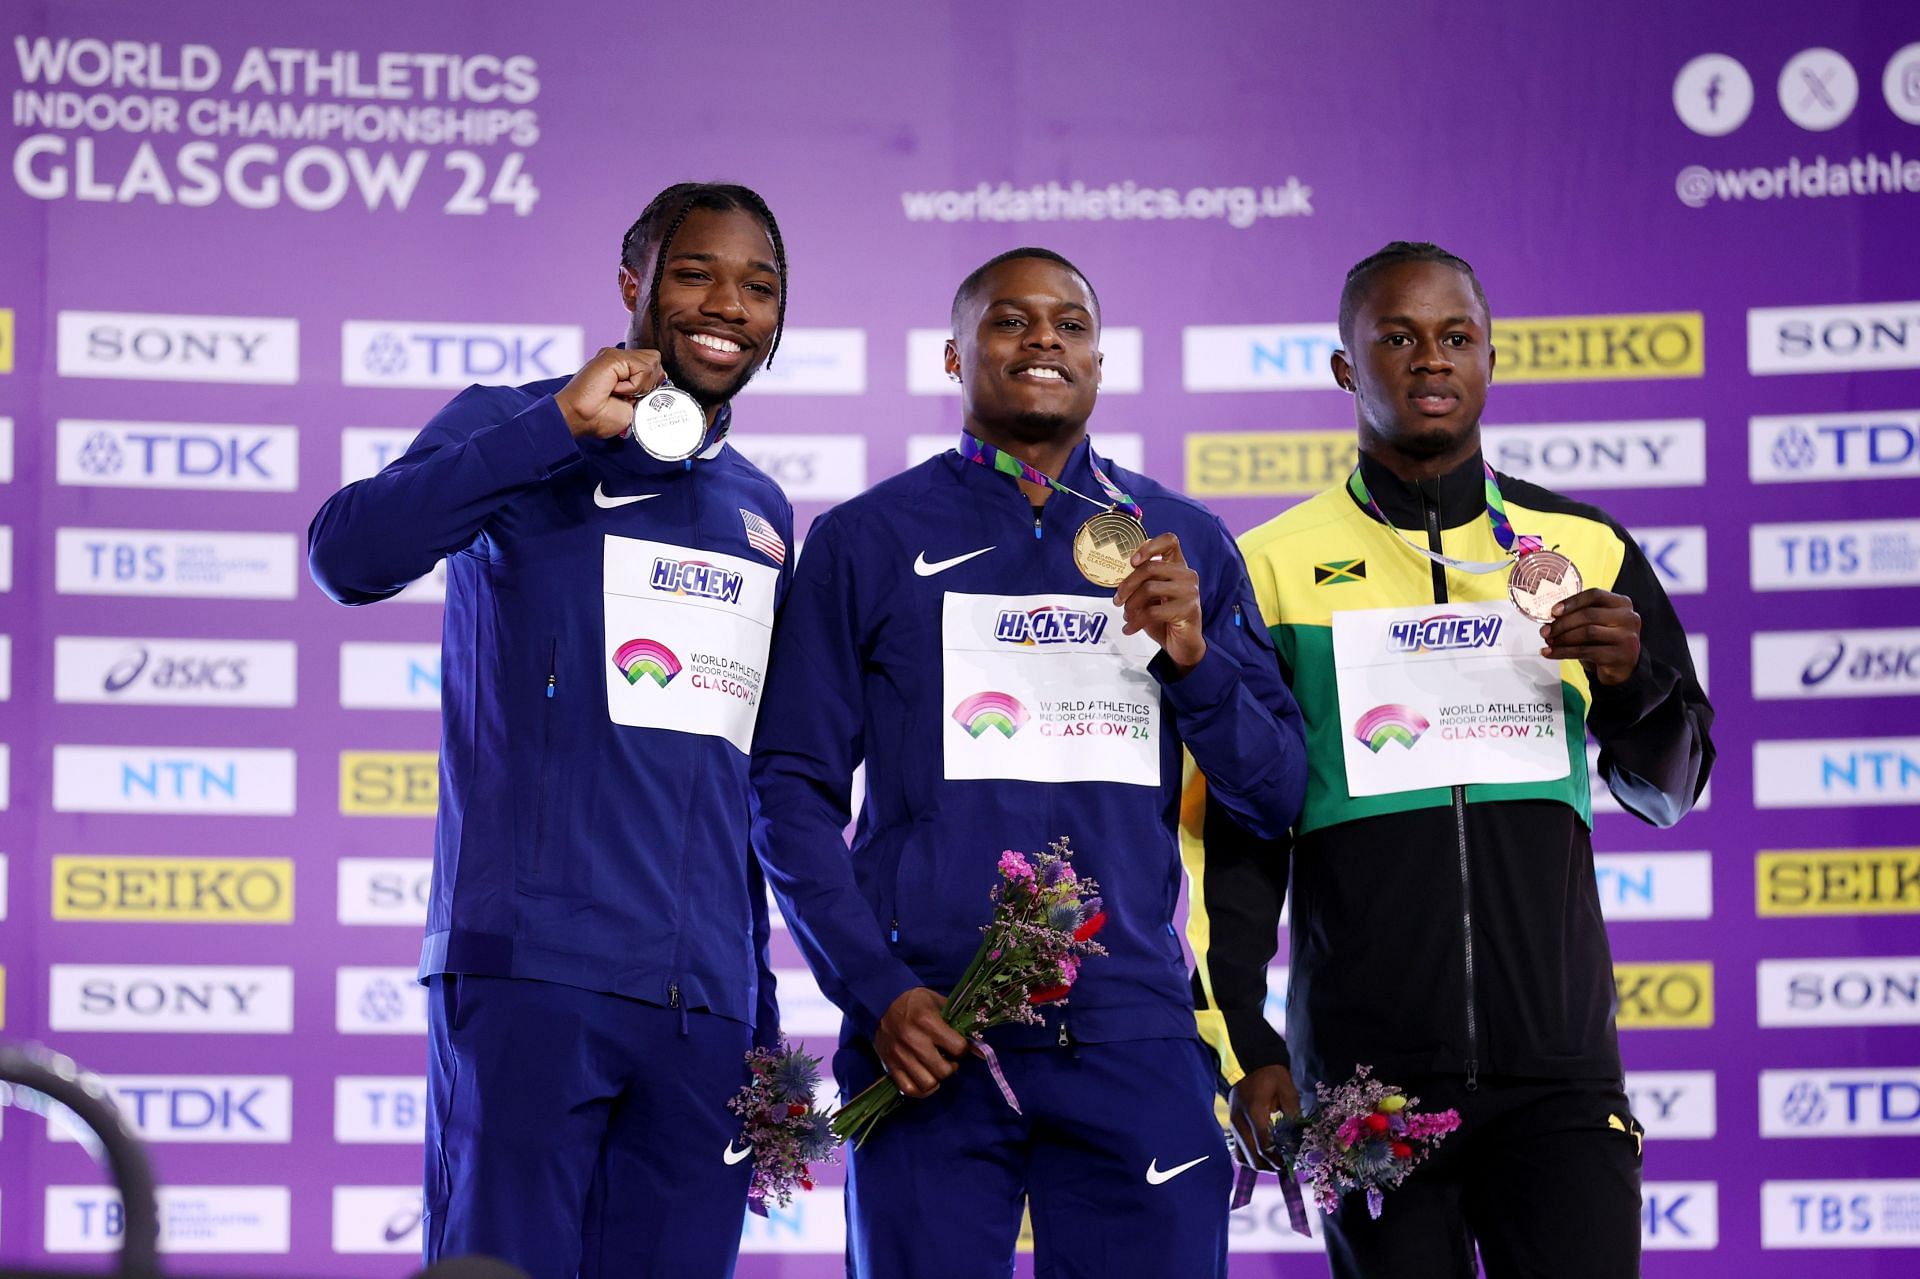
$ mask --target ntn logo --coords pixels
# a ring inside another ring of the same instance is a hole
[[[1920,758],[1899,747],[1870,750],[1856,749],[1837,754],[1823,752],[1820,757],[1820,786],[1826,790],[1838,788],[1875,791],[1920,789]]]
[[[237,764],[230,760],[220,766],[211,766],[199,760],[155,757],[140,763],[122,761],[120,768],[120,790],[122,795],[155,798],[237,798]]]

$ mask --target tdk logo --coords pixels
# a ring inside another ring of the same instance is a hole
[[[68,421],[58,423],[58,483],[65,485],[232,490],[290,491],[297,487],[297,429],[289,427],[211,426],[163,423]]]
[[[742,573],[704,562],[656,558],[653,563],[650,584],[657,591],[688,595],[730,604],[739,603],[744,580]]]
[[[1920,1136],[1920,1068],[1878,1068],[1839,1070],[1767,1070],[1760,1075],[1760,1132],[1765,1137],[1863,1136]]]
[[[236,1143],[284,1143],[291,1139],[291,1083],[285,1076],[120,1076],[104,1079],[115,1104],[143,1139],[150,1142]],[[56,1116],[49,1120],[49,1136],[55,1140],[73,1140],[69,1125]]]
[[[292,319],[62,311],[57,320],[57,365],[61,376],[239,383],[294,383],[298,372],[298,323]]]
[[[1498,642],[1503,619],[1494,615],[1460,615],[1445,614],[1421,619],[1409,619],[1391,623],[1388,628],[1388,650],[1395,652],[1441,651],[1494,647]]]
[[[431,388],[460,388],[476,382],[515,384],[572,374],[582,364],[582,330],[572,326],[523,326],[345,321],[342,330],[342,381],[348,385]]]
[[[1062,644],[1097,645],[1102,641],[1109,618],[1109,614],[1055,605],[1048,605],[1027,610],[1013,609],[1003,610],[997,618],[994,637],[1002,642],[1026,645],[1053,645]]]
[[[1750,478],[1756,483],[1822,480],[1847,480],[1920,475],[1920,412],[1839,414],[1821,417],[1757,417],[1750,420],[1749,437]]]
[[[1717,1182],[1645,1182],[1641,1188],[1641,1242],[1645,1250],[1707,1250],[1718,1245]]]

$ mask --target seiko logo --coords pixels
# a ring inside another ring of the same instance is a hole
[[[59,855],[55,857],[53,914],[56,919],[130,919],[191,922],[292,922],[293,868],[290,859],[202,858]]]
[[[1763,374],[1920,367],[1920,302],[1823,307],[1756,309],[1748,311],[1748,348],[1750,373]]]
[[[62,376],[261,383],[292,383],[298,374],[297,322],[290,319],[260,319],[81,312],[61,312],[58,319],[58,370]]]
[[[1387,646],[1393,652],[1437,651],[1493,647],[1498,643],[1503,619],[1495,615],[1439,615],[1422,619],[1407,619],[1389,624]]]
[[[581,330],[566,326],[436,325],[347,321],[343,327],[342,379],[346,384],[415,387],[461,387],[476,381],[519,383],[573,373],[581,363]]]
[[[744,581],[742,573],[704,562],[656,558],[652,566],[650,584],[655,591],[683,594],[730,604],[739,603]]]
[[[1062,606],[1050,605],[1027,610],[1003,610],[996,621],[995,638],[1003,642],[1027,645],[1056,645],[1061,644],[1098,645],[1102,640],[1110,617],[1105,613],[1073,609]]]
[[[1280,496],[1314,493],[1342,480],[1354,464],[1357,449],[1352,431],[1279,431],[1271,432],[1197,432],[1186,435],[1186,484],[1191,493],[1202,496]]]
[[[1756,859],[1759,915],[1907,913],[1920,913],[1920,848],[1882,848],[1876,849],[1762,851]]]
[[[1643,964],[1615,963],[1614,970],[1618,1025],[1622,1028],[1645,1027],[1705,1028],[1712,1025],[1714,1008],[1712,965],[1707,963]]]
[[[1699,485],[1705,481],[1705,423],[1695,420],[1647,422],[1488,427],[1483,439],[1496,470],[1550,486],[1598,488]]]
[[[1703,368],[1704,318],[1699,312],[1503,320],[1495,319],[1491,339],[1499,355],[1499,377],[1506,381],[1572,381],[1701,376]]]

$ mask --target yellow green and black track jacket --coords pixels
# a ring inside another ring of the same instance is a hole
[[[1253,840],[1217,805],[1186,804],[1182,831],[1191,874],[1189,937],[1197,960],[1194,987],[1200,1025],[1230,1085],[1248,1070],[1289,1059],[1303,1092],[1319,1079],[1338,1084],[1364,1063],[1386,1079],[1433,1074],[1615,1079],[1620,1074],[1611,963],[1592,860],[1587,733],[1600,741],[1599,774],[1624,807],[1660,827],[1685,815],[1709,777],[1713,712],[1696,678],[1682,630],[1665,592],[1633,539],[1599,510],[1505,475],[1498,477],[1515,530],[1538,536],[1575,562],[1585,582],[1629,597],[1642,618],[1641,659],[1629,680],[1612,688],[1592,683],[1579,662],[1562,662],[1569,775],[1552,783],[1442,787],[1360,798],[1347,792],[1330,628],[1334,612],[1504,598],[1507,575],[1451,572],[1417,554],[1342,486],[1317,495],[1240,539],[1257,598],[1306,724],[1310,775],[1303,813],[1288,839]],[[1486,511],[1479,455],[1437,480],[1407,483],[1363,455],[1362,475],[1382,512],[1430,549],[1464,560],[1501,560]],[[1286,1040],[1265,1020],[1266,976],[1291,875],[1291,962]]]

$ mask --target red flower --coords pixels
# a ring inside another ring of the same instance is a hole
[[[799,1178],[799,1183],[803,1190],[810,1191],[814,1188],[814,1182],[808,1177],[803,1176]]]
[[[1107,913],[1102,911],[1096,913],[1079,926],[1074,933],[1074,940],[1083,942],[1089,940],[1103,928],[1107,921]]]
[[[1392,1155],[1396,1158],[1404,1160],[1411,1159],[1413,1152],[1409,1145],[1399,1142],[1393,1142],[1390,1147]]]
[[[1388,1132],[1390,1121],[1386,1115],[1375,1112],[1367,1115],[1362,1119],[1362,1125],[1369,1134],[1377,1136]]]
[[[787,1113],[788,1117],[797,1117],[807,1114],[808,1107],[799,1103],[790,1103],[787,1108]]]
[[[1067,985],[1057,985],[1038,989],[1029,994],[1028,999],[1029,1004],[1036,1005],[1054,1002],[1064,999],[1070,994],[1071,987]]]

